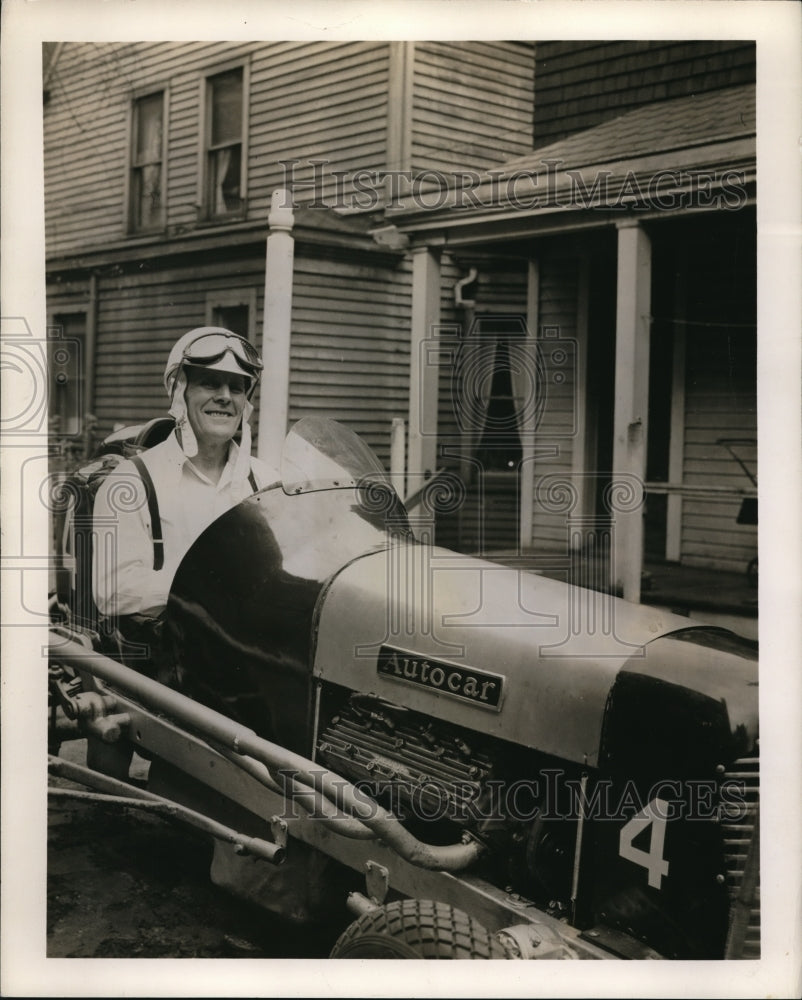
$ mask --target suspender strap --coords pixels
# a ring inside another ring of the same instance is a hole
[[[162,570],[164,563],[164,548],[160,516],[155,488],[151,477],[144,463],[139,455],[134,455],[131,460],[135,466],[142,480],[145,487],[152,532],[154,552],[153,570]]]
[[[135,466],[143,482],[145,488],[151,525],[154,549],[154,559],[153,566],[154,570],[162,570],[164,563],[164,547],[161,522],[156,493],[152,479],[145,464],[139,455],[134,455],[131,460]],[[247,477],[253,492],[257,492],[258,486],[252,469]]]

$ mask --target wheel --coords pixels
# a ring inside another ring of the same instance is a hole
[[[406,899],[397,901],[365,914],[349,926],[336,943],[329,957],[341,959],[504,959],[508,956],[502,946],[486,928],[467,914],[446,904],[427,900]]]

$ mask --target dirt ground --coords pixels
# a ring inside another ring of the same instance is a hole
[[[101,804],[50,798],[48,822],[47,957],[164,958],[327,958],[339,929],[325,928],[299,929],[256,906],[237,899],[212,884],[208,875],[212,851],[210,840],[186,827],[150,815]],[[84,740],[62,745],[61,756],[83,764],[85,753]],[[67,788],[81,787],[61,779],[51,779],[51,784]]]

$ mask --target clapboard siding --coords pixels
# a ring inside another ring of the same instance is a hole
[[[465,294],[476,302],[472,313],[455,306],[454,285],[468,274],[468,264],[459,265],[446,253],[441,263],[441,335],[450,346],[442,355],[439,376],[438,436],[439,444],[437,466],[445,470],[448,477],[460,482],[464,499],[458,507],[437,513],[437,542],[466,552],[488,553],[517,548],[518,541],[518,476],[480,472],[470,460],[474,458],[467,435],[463,437],[467,415],[459,413],[459,387],[454,377],[459,350],[453,346],[467,336],[473,316],[479,322],[488,323],[490,316],[523,316],[526,310],[526,265],[524,261],[484,262],[477,264],[478,276],[474,284],[465,289]],[[475,428],[472,436],[474,450],[482,428]]]
[[[317,199],[332,203],[336,194],[334,172],[379,171],[386,165],[387,92],[389,68],[389,44],[384,42],[353,42],[345,43],[299,43],[294,52],[284,51],[280,64],[274,66],[267,46],[253,54],[251,99],[252,127],[250,157],[252,186],[249,196],[249,212],[266,215],[272,190],[286,182],[281,160],[300,160],[295,170],[295,200],[300,204]],[[312,187],[313,171],[308,160],[326,160],[322,186]]]
[[[542,146],[648,103],[755,81],[755,44],[748,41],[666,41],[580,42],[543,41],[537,44],[536,91],[534,122],[535,147]]]
[[[754,335],[743,330],[729,331],[709,328],[689,333],[687,351],[689,377],[686,393],[684,480],[688,485],[750,491],[755,489],[749,477],[718,441],[722,437],[756,439],[756,343]],[[756,554],[757,530],[755,526],[735,524],[741,501],[737,499],[719,500],[688,498],[683,505],[682,560],[685,564],[726,569],[741,569]],[[742,445],[735,448],[753,477],[758,478],[756,445]]]
[[[555,378],[556,371],[546,346],[549,342],[544,335],[547,331],[559,331],[559,338],[565,350],[572,351],[576,335],[578,280],[578,261],[572,257],[543,257],[540,262],[538,334],[546,380],[545,388],[546,400],[536,439],[536,444],[557,447],[557,455],[537,459],[534,465],[535,495],[532,523],[532,543],[535,552],[567,553],[567,513],[560,511],[548,510],[541,497],[542,488],[551,477],[570,478],[572,471],[571,431],[573,422],[574,396],[577,390],[570,365]]]
[[[252,259],[224,260],[198,260],[193,266],[168,268],[163,271],[98,279],[98,321],[95,378],[96,413],[100,431],[107,432],[114,424],[141,421],[164,413],[168,405],[162,382],[165,362],[170,349],[181,334],[205,323],[207,296],[230,289],[257,289],[257,319],[261,319],[264,274],[262,258],[255,255]]]
[[[520,494],[520,477],[503,474],[488,474],[481,483],[470,477],[465,482],[465,499],[460,509],[437,517],[437,538],[439,543],[470,551],[498,552],[517,549]],[[537,444],[557,445],[558,453],[554,458],[537,460],[533,473],[536,484],[544,477],[557,474],[565,476],[571,473],[570,433],[573,427],[576,388],[572,376],[561,382],[554,379],[546,355],[546,405],[537,435]],[[527,305],[527,263],[523,260],[506,260],[495,264],[480,263],[478,280],[470,290],[477,316],[525,316]],[[572,258],[541,261],[540,327],[558,328],[565,347],[572,351],[576,329],[577,262]],[[459,422],[454,407],[453,367],[444,363],[440,368],[438,424],[440,448],[438,463],[454,476],[460,476],[459,445],[461,439]],[[566,514],[546,510],[536,502],[533,514],[533,542],[536,551],[566,552]],[[457,267],[449,257],[444,257],[442,269],[443,287],[441,318],[445,337],[454,328],[465,333],[463,316],[454,306],[453,287],[456,280],[465,276],[468,266]]]
[[[756,391],[757,365],[755,262],[755,231],[726,212],[721,219],[691,231],[682,251],[688,269],[685,335],[686,371],[683,482],[698,489],[712,488],[704,498],[685,497],[681,536],[681,561],[689,565],[740,571],[757,552],[757,527],[735,524],[741,502],[737,497],[723,498],[714,491],[725,490],[755,492],[750,478],[718,440],[722,438],[757,439]],[[756,445],[739,445],[736,450],[754,479],[758,474]]]
[[[291,183],[297,204],[318,200],[348,208],[373,209],[379,199],[353,199],[353,174],[377,175],[388,166],[388,108],[391,43],[382,41],[320,42],[287,41],[283,42],[127,43],[65,43],[51,78],[45,116],[46,223],[48,255],[52,257],[126,241],[126,187],[129,158],[128,123],[132,97],[150,90],[167,89],[166,237],[190,231],[200,223],[199,152],[201,137],[201,81],[205,75],[230,62],[243,61],[249,72],[247,127],[247,219],[266,218],[273,190]],[[412,105],[407,121],[410,134],[412,171],[482,169],[531,150],[534,46],[515,42],[414,42]],[[297,161],[289,174],[282,161]]]
[[[411,167],[413,174],[426,169],[453,170],[486,168],[530,151],[532,146],[534,47],[515,43],[447,42],[416,42],[412,116]]]
[[[291,422],[310,412],[335,417],[362,433],[388,465],[392,417],[407,418],[409,366],[409,277],[404,268],[383,268],[301,256],[296,258],[296,278],[293,296],[291,349],[290,416]],[[96,406],[100,432],[107,433],[116,423],[139,422],[164,412],[167,404],[161,381],[168,350],[182,332],[205,322],[207,297],[231,289],[255,289],[257,305],[256,330],[261,331],[264,271],[262,254],[246,258],[227,262],[201,261],[196,266],[107,279],[99,281],[96,381]]]
[[[249,65],[248,140],[248,216],[267,218],[272,191],[287,181],[280,161],[297,159],[295,199],[299,204],[335,194],[333,171],[380,170],[385,166],[389,44],[380,42],[314,43],[286,42],[278,43],[246,43],[64,44],[52,78],[45,118],[46,221],[48,254],[51,258],[125,239],[125,177],[128,169],[128,120],[132,96],[151,89],[169,88],[166,233],[186,231],[198,224],[200,113],[200,82],[203,76],[228,62],[242,60]],[[324,188],[302,185],[313,178],[308,159],[326,160]]]
[[[342,261],[313,260],[296,258],[291,347],[290,422],[309,414],[328,416],[343,422],[365,438],[389,470],[390,442],[392,419],[398,417],[407,420],[409,384],[409,348],[410,298],[409,269],[405,263],[398,268],[373,267]]]

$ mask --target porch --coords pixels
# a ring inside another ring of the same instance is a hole
[[[687,617],[695,623],[701,622],[727,628],[748,639],[758,641],[758,588],[747,576],[746,566],[741,574],[654,560],[644,560],[641,590],[641,603]],[[576,555],[563,567],[555,566],[555,559],[546,565],[543,558],[532,551],[521,554],[507,550],[488,553],[485,557],[498,562],[595,589],[604,590],[609,587],[609,559],[605,556]]]

